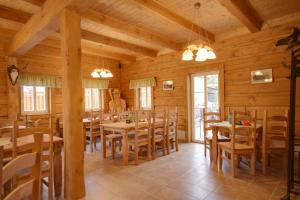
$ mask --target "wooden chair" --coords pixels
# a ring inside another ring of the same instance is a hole
[[[129,153],[133,153],[135,156],[135,163],[137,166],[139,158],[139,153],[142,148],[142,147],[146,147],[148,160],[152,159],[151,158],[151,115],[150,111],[136,111],[135,114],[135,126],[134,137],[128,139],[129,149]]]
[[[42,115],[44,116],[39,116],[39,118],[33,121],[34,127],[30,128],[23,129],[21,130],[17,128],[17,124],[15,121],[13,132],[13,159],[17,156],[25,153],[30,151],[26,146],[27,144],[20,143],[16,141],[21,141],[26,137],[31,136],[35,132],[42,132],[44,136],[42,155],[42,164],[41,175],[42,183],[48,187],[48,193],[49,200],[53,199],[54,184],[53,179],[53,133],[51,115]],[[18,182],[22,182],[28,178],[28,171],[20,175]]]
[[[158,145],[160,145],[164,156],[165,154],[166,156],[166,115],[166,111],[165,109],[161,111],[153,111],[152,114],[152,128],[151,132],[152,146],[152,156],[154,160],[155,158]]]
[[[4,184],[11,180],[21,172],[30,168],[31,170],[29,177],[25,182],[19,185],[12,190],[3,200],[19,200],[29,198],[33,200],[40,200],[41,190],[41,158],[43,135],[42,133],[34,133],[34,143],[30,144],[33,149],[31,153],[27,153],[16,157],[3,167],[3,162],[2,164],[3,156],[3,146],[0,147],[0,165],[1,169],[0,172],[1,188],[3,188]]]
[[[265,175],[267,171],[267,167],[270,163],[270,158],[269,160],[270,155],[279,154],[283,156],[284,170],[287,166],[287,162],[288,144],[288,124],[289,120],[288,115],[288,111],[285,112],[285,115],[277,115],[269,116],[268,112],[266,109],[264,112],[263,128],[262,151],[262,170]]]
[[[178,111],[177,106],[174,110],[170,109],[168,109],[167,114],[166,127],[167,125],[166,134],[166,141],[167,154],[171,153],[170,152],[170,143],[173,150],[174,149],[174,145],[177,152],[179,150],[178,143]]]
[[[111,148],[112,159],[115,159],[116,149],[117,146],[119,146],[119,151],[121,151],[122,143],[122,135],[120,133],[116,132],[106,132],[105,138],[109,143],[109,145]],[[110,113],[102,113],[101,116],[101,124],[106,123],[110,123],[112,121],[112,117]]]
[[[206,158],[206,150],[209,149],[210,155],[210,161],[212,161],[212,128],[210,127],[210,123],[214,123],[221,122],[220,117],[221,119],[221,114],[218,112],[207,112],[205,108],[203,108],[203,115],[204,133],[204,155]],[[217,139],[218,142],[226,142],[230,141],[230,138],[222,135],[223,134],[218,134]]]
[[[256,166],[256,153],[255,149],[256,139],[256,112],[254,111],[252,116],[248,116],[248,112],[238,112],[232,111],[232,126],[230,132],[231,138],[231,142],[218,142],[218,150],[219,170],[222,170],[222,162],[224,158],[230,161],[231,169],[231,173],[233,177],[236,177],[236,168],[240,159],[238,158],[242,155],[246,155],[250,156],[251,161],[250,162],[251,170],[251,174],[255,176]],[[246,120],[250,121],[251,126],[236,125],[240,123]],[[245,138],[249,138],[246,144]],[[222,153],[225,152],[225,154]]]
[[[86,130],[85,131],[86,140],[89,140],[90,144],[91,152],[93,152],[94,148],[96,149],[97,138],[99,138],[101,137],[100,128],[101,119],[98,117],[98,119],[95,115],[91,114],[90,123],[88,127],[85,127]]]

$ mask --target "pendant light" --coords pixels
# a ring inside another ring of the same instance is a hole
[[[92,73],[91,74],[92,77],[95,78],[109,78],[113,77],[113,76],[112,72],[108,69],[104,68],[104,58],[102,61],[102,68],[98,68],[94,69]]]
[[[209,39],[208,38],[206,30],[205,32],[205,36],[207,40],[205,43],[202,43],[190,44],[191,36],[191,34],[189,35],[188,44],[182,55],[182,60],[185,61],[191,61],[195,56],[195,61],[202,62],[209,60],[216,59],[216,55],[213,49],[211,48]],[[197,12],[197,16],[196,14],[194,18],[199,19],[199,15],[201,4],[198,2],[194,4],[194,7]],[[198,32],[198,39],[200,40],[201,35]],[[193,25],[192,23],[192,27],[193,29]]]

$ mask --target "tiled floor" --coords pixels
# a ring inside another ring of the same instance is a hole
[[[132,165],[126,166],[122,166],[121,157],[118,157],[115,161],[108,158],[103,161],[100,157],[101,155],[99,151],[92,153],[86,153],[85,162],[86,170],[86,189],[87,195],[85,199],[90,200],[187,200],[198,200],[202,199],[209,200],[225,200],[229,199],[242,200],[249,200],[280,199],[285,192],[285,183],[282,177],[282,171],[279,165],[277,169],[271,169],[271,175],[263,176],[260,172],[254,177],[248,174],[246,166],[242,166],[237,179],[232,179],[229,173],[230,168],[226,164],[222,173],[216,172],[211,168],[209,160],[204,158],[202,144],[181,144],[179,152],[175,152],[167,156],[162,156],[152,161],[142,161],[138,166]]]

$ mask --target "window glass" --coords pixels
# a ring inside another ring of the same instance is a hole
[[[144,109],[151,109],[152,92],[151,89],[153,88],[149,87],[142,87],[139,89],[140,95],[139,94],[140,100],[140,107]]]
[[[92,110],[97,110],[101,109],[102,105],[102,101],[101,90],[100,90],[96,88],[85,88],[85,110],[88,111]]]
[[[22,95],[21,94],[22,98],[21,100],[22,106],[22,113],[33,113],[31,114],[38,113],[47,113],[48,111],[48,90],[46,87],[38,86],[22,86],[22,91],[21,89]]]

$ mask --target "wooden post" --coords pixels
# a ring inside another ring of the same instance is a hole
[[[85,196],[84,171],[84,143],[82,135],[83,135],[82,108],[83,95],[81,91],[82,85],[81,51],[80,21],[81,17],[79,13],[74,10],[66,8],[62,12],[60,21],[61,45],[63,61],[63,74],[62,91],[63,103],[64,143],[65,159],[64,182],[65,199],[79,199]]]
[[[9,79],[8,75],[7,77],[8,95],[8,118],[11,120],[16,120],[19,112],[19,107],[20,107],[19,103],[20,101],[19,88],[18,84],[17,84],[13,86]],[[17,65],[17,58],[13,57],[8,57],[7,60],[7,66],[12,65],[18,66]]]

